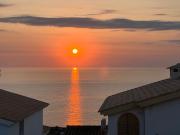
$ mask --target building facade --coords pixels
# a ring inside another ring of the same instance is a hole
[[[103,115],[108,116],[108,135],[180,135],[180,129],[179,127],[180,123],[180,90],[180,64],[176,64],[175,66],[170,67],[170,79],[163,80],[150,84],[113,95],[108,97],[104,102],[99,111]]]
[[[48,104],[37,100],[26,97],[16,94],[12,93],[2,90],[0,90],[0,135],[43,135],[43,110]]]

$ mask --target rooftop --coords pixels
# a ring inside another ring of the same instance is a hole
[[[178,64],[168,67],[169,69],[172,68],[180,68],[180,63],[176,63]]]
[[[81,126],[77,125],[78,126],[68,126],[64,128],[60,127],[51,127],[49,133],[46,135],[106,135],[106,131],[104,132],[102,132],[101,127],[102,126],[98,126],[92,125],[91,126],[85,125]]]
[[[180,79],[166,79],[164,80],[163,80],[149,84],[136,88],[126,91],[110,96],[106,99],[102,105],[99,110],[100,113],[106,115],[105,111],[106,112],[114,108],[119,107],[125,106],[131,104],[132,102],[134,107],[135,106],[140,103],[145,101],[153,99],[159,97],[175,93],[180,92]],[[163,100],[167,99],[169,98],[165,98]]]
[[[42,102],[35,99],[34,99],[17,94],[13,93],[3,90],[0,89],[0,118],[3,119],[8,120],[13,122],[17,122],[21,121],[25,118],[33,114],[34,113],[39,111],[48,106],[48,103]]]

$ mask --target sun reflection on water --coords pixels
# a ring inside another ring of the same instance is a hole
[[[79,79],[79,72],[77,67],[74,67],[71,72],[71,85],[69,97],[69,102],[68,109],[69,107],[68,114],[67,125],[80,125],[82,124],[81,111],[81,107],[80,94]]]

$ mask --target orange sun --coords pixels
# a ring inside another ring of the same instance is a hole
[[[72,52],[74,55],[78,54],[78,49],[76,48],[74,48],[73,47]]]

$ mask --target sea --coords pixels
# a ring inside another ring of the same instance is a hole
[[[165,79],[169,77],[169,71],[164,68],[81,68],[73,67],[71,68],[1,68],[0,75],[0,88],[8,91],[16,93],[33,98],[49,103],[48,107],[44,109],[44,125],[53,126],[60,126],[62,127],[68,125],[99,125],[101,120],[105,116],[101,116],[98,112],[101,105],[106,98],[111,95],[150,83]]]

